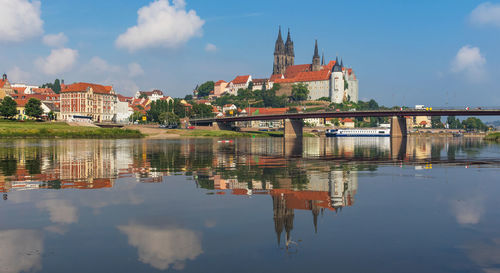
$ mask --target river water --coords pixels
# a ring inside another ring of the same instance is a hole
[[[0,273],[31,272],[353,272],[500,272],[500,145],[469,138],[412,138],[392,141],[388,138],[345,138],[339,139],[307,138],[302,141],[284,141],[278,138],[223,141],[215,139],[148,140],[19,140],[0,142],[0,189],[4,198],[0,202]]]

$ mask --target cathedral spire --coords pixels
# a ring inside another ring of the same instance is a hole
[[[319,52],[318,47],[318,43],[316,39],[315,45],[314,54],[312,62],[312,71],[319,71],[321,68]]]
[[[343,59],[341,57],[341,62],[340,65],[342,69],[344,67],[343,63]]]
[[[317,57],[318,58],[319,58],[318,43],[316,39],[315,44],[314,56],[313,58]]]
[[[325,64],[324,52],[322,52],[322,58],[321,65],[324,66]]]

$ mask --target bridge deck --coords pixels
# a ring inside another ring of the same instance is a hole
[[[378,110],[376,111],[352,111],[330,112],[295,113],[291,113],[274,115],[239,116],[237,117],[212,118],[198,119],[194,119],[190,121],[193,124],[203,124],[215,122],[234,122],[241,121],[264,120],[295,119],[322,118],[336,118],[359,117],[387,117],[422,116],[500,116],[500,110],[401,110]]]

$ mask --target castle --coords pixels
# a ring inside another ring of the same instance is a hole
[[[352,68],[344,67],[342,59],[339,63],[338,56],[335,61],[331,61],[326,64],[324,57],[320,58],[317,39],[315,43],[314,53],[311,64],[295,65],[295,60],[294,45],[291,37],[290,30],[288,30],[288,36],[285,44],[283,41],[280,27],[277,39],[275,45],[273,69],[273,73],[269,82],[280,84],[281,88],[278,92],[278,95],[285,95],[290,96],[293,85],[301,83],[306,85],[309,90],[309,99],[314,100],[327,97],[332,102],[338,103],[347,102],[358,102],[358,81]]]

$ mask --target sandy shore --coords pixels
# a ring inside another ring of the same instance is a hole
[[[169,130],[151,126],[139,125],[129,125],[124,127],[127,129],[139,130],[142,134],[146,135],[146,138],[153,139],[165,139],[180,138],[182,134],[170,133]]]

